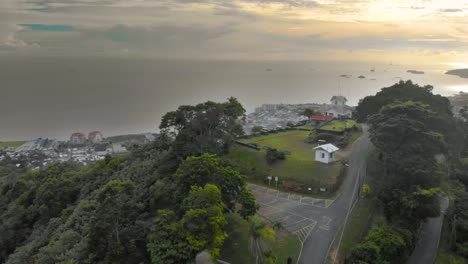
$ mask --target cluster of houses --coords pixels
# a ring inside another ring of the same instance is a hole
[[[291,123],[295,124],[307,121],[307,117],[301,115],[301,112],[308,108],[314,108],[318,106],[315,104],[305,104],[301,105],[287,104],[264,104],[263,106],[257,107],[253,113],[248,114],[243,125],[246,132],[249,133],[251,132],[253,127],[257,126],[261,126],[266,130],[274,130],[287,127],[287,125]]]
[[[98,131],[93,131],[88,134],[88,138],[84,133],[78,132],[72,133],[71,137],[70,138],[70,143],[73,145],[77,145],[90,144],[94,144],[102,142],[104,138],[102,132]]]
[[[347,98],[339,95],[332,97],[329,104],[316,104],[312,103],[308,104],[264,104],[261,106],[256,108],[254,112],[247,115],[244,125],[244,129],[247,133],[251,133],[253,127],[260,126],[267,130],[273,130],[287,127],[289,123],[294,125],[304,123],[308,121],[318,123],[335,118],[351,118],[354,108],[347,105]],[[320,114],[310,117],[303,116],[302,113],[307,109],[311,109]]]
[[[249,114],[244,125],[244,130],[249,134],[254,126],[260,126],[264,128],[264,130],[276,130],[285,127],[289,124],[296,125],[306,123],[316,127],[323,125],[335,119],[348,119],[352,117],[353,107],[347,105],[347,99],[345,96],[337,95],[331,98],[329,104],[298,104],[294,105],[288,104],[265,104],[255,109],[253,113]],[[336,161],[336,152],[340,149],[332,144],[329,143],[320,145],[314,148],[315,152],[315,160],[327,164]],[[311,109],[320,114],[312,115],[308,117],[302,116],[302,113],[307,109]]]
[[[11,160],[19,168],[24,167],[34,169],[41,169],[46,168],[51,164],[56,162],[75,161],[80,163],[86,166],[97,161],[104,159],[107,154],[120,154],[128,152],[126,147],[118,142],[105,142],[102,132],[98,131],[91,131],[88,135],[78,132],[72,134],[68,142],[59,141],[55,139],[41,138],[26,142],[17,148],[8,147],[10,148],[0,149],[0,161],[7,159]]]

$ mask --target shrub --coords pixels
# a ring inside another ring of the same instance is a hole
[[[286,156],[284,152],[282,151],[278,151],[277,149],[273,148],[268,148],[266,154],[266,159],[268,163],[273,163],[277,161],[278,160],[285,160],[286,158]]]

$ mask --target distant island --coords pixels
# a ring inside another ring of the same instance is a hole
[[[359,76],[358,77],[358,78],[363,79],[367,78],[366,77],[362,75],[361,75]]]
[[[412,70],[407,70],[408,73],[417,74],[424,74],[425,72],[424,71]]]
[[[458,76],[462,78],[468,78],[468,69],[457,69],[453,70],[450,70],[445,73],[445,74],[449,75],[453,75]]]

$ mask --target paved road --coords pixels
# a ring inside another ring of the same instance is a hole
[[[447,196],[443,196],[441,200],[441,216],[433,218],[429,218],[423,227],[422,235],[415,249],[406,264],[430,264],[434,263],[437,255],[440,238],[443,222],[444,216],[448,207],[449,203]]]
[[[348,172],[341,188],[339,197],[335,200],[319,199],[315,199],[281,192],[254,185],[250,185],[260,206],[259,213],[272,221],[281,222],[287,230],[297,235],[303,244],[303,248],[300,263],[307,264],[322,264],[326,258],[329,247],[340,226],[344,220],[353,202],[357,198],[360,181],[365,175],[366,165],[366,158],[371,145],[368,136],[367,129],[365,129],[363,136],[354,143],[351,152]]]

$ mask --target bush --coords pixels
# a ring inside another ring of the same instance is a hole
[[[356,246],[351,253],[350,257],[347,261],[347,263],[403,263],[406,258],[411,251],[412,247],[412,243],[405,233],[391,226],[381,226],[374,229],[365,237],[364,241]]]
[[[277,149],[273,148],[268,148],[266,154],[266,159],[268,163],[273,163],[278,160],[285,160],[286,158],[286,156],[284,152],[282,151],[278,151]]]

